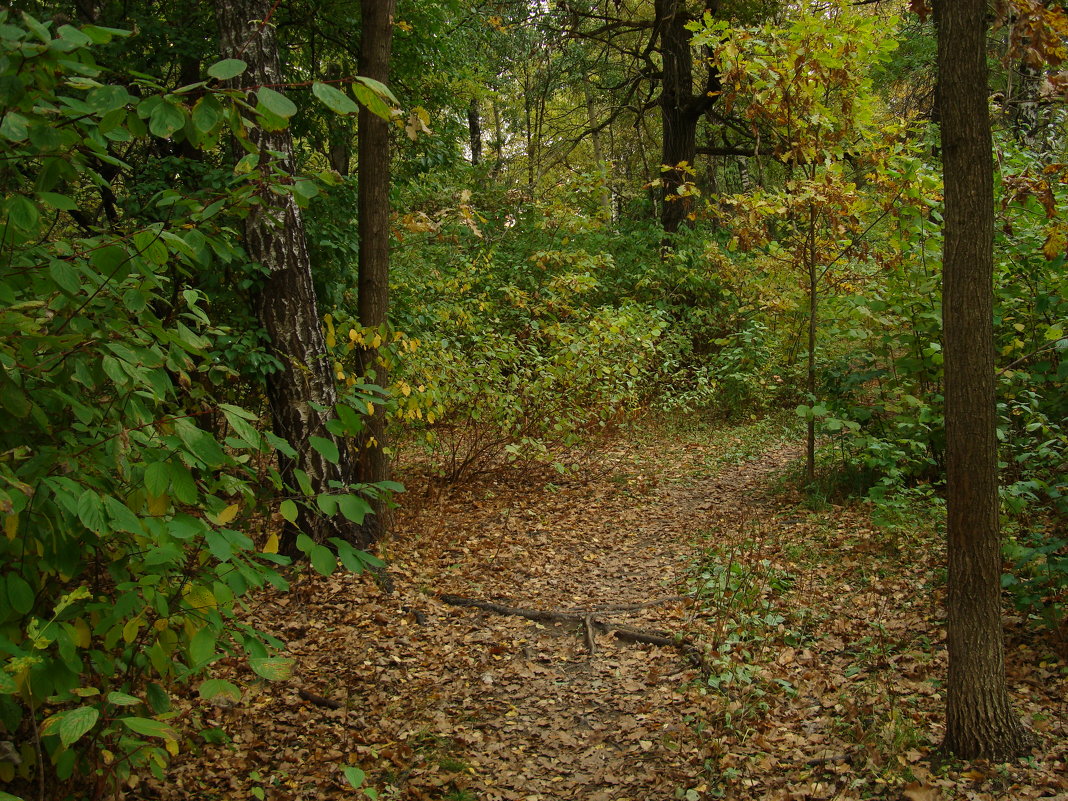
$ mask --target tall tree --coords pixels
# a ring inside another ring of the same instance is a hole
[[[358,116],[358,225],[359,233],[358,312],[360,324],[365,328],[382,329],[386,325],[389,299],[390,149],[389,123],[364,106]],[[362,26],[360,56],[360,74],[383,84],[388,83],[395,0],[362,0]],[[361,453],[360,478],[366,482],[379,482],[388,479],[389,463],[385,448],[387,431],[384,412],[380,410],[369,416],[367,434]],[[374,347],[364,347],[360,353],[364,375],[372,375],[379,386],[388,385],[388,374]],[[364,524],[370,527],[370,535],[374,540],[383,533],[385,504],[380,501],[376,503],[375,515]]]
[[[245,222],[245,246],[250,257],[264,267],[268,273],[257,297],[257,314],[270,339],[270,349],[282,364],[282,370],[269,377],[267,390],[275,432],[289,442],[296,454],[279,453],[279,470],[284,481],[291,487],[299,487],[298,470],[306,474],[313,493],[329,492],[356,481],[356,466],[344,444],[325,428],[338,400],[315,294],[302,214],[293,196],[265,191]],[[222,55],[247,62],[247,69],[238,80],[263,103],[264,95],[279,109],[275,88],[269,96],[259,91],[261,87],[279,87],[283,80],[271,14],[276,5],[268,0],[216,0],[215,6]],[[297,528],[319,542],[336,535],[364,547],[372,542],[366,530],[358,529],[340,517],[326,518],[313,513],[310,505],[302,505],[296,529],[288,529],[279,550],[295,556]],[[277,170],[290,174],[294,172],[293,137],[284,125],[275,125],[276,131],[255,126],[249,135],[259,154],[258,168],[266,173]],[[314,437],[332,442],[333,446],[313,447]],[[330,460],[324,453],[337,449],[338,459]]]
[[[1009,759],[1025,751],[1030,737],[1011,708],[1006,685],[1001,614],[999,516],[993,328],[993,235],[994,223],[992,141],[988,105],[986,53],[986,0],[939,0],[935,5],[938,46],[938,103],[941,123],[945,208],[944,218],[943,313],[948,498],[948,582],[947,615],[949,664],[945,749],[963,758]]]
[[[663,205],[661,212],[661,220],[665,233],[675,233],[690,213],[691,202],[687,194],[679,191],[689,182],[697,152],[696,136],[699,120],[711,107],[719,93],[720,85],[718,70],[709,65],[703,85],[694,91],[692,34],[686,26],[701,14],[688,13],[685,0],[655,0],[656,30],[659,34],[663,68],[661,93],[659,102],[662,120]],[[712,3],[702,3],[698,11],[715,14]]]

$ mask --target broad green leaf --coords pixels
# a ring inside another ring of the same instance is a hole
[[[342,768],[344,776],[353,788],[358,789],[363,785],[366,775],[364,771],[358,767],[354,766],[346,766]]]
[[[140,699],[128,694],[116,691],[108,692],[107,699],[110,703],[119,706],[134,706],[143,703]]]
[[[210,700],[217,697],[222,697],[238,703],[242,697],[241,690],[234,684],[228,681],[221,679],[208,679],[200,684],[198,688],[198,692],[201,697],[206,700]]]
[[[27,581],[16,573],[9,573],[6,578],[6,590],[7,598],[11,608],[20,615],[28,614],[33,608],[35,597],[35,593]]]
[[[188,648],[188,654],[194,669],[206,664],[212,660],[215,655],[215,648],[217,637],[213,629],[209,626],[204,626],[191,638]]]
[[[165,462],[153,462],[145,467],[145,487],[150,494],[157,496],[162,496],[167,492],[170,486],[171,476],[168,466]]]
[[[153,135],[162,138],[169,138],[185,125],[185,115],[182,109],[168,102],[163,102],[156,106],[149,119],[149,129]]]
[[[273,114],[284,119],[291,117],[296,113],[297,109],[296,105],[286,97],[280,93],[267,87],[262,87],[257,90],[257,99],[262,106]]]
[[[249,663],[252,670],[258,675],[271,681],[283,681],[289,679],[292,675],[295,659],[279,657],[263,657],[261,658],[250,658]]]
[[[244,73],[248,66],[246,62],[238,59],[225,59],[214,64],[207,69],[208,75],[219,80],[229,80]]]
[[[124,725],[133,731],[141,735],[173,740],[178,740],[177,732],[167,724],[157,720],[141,717],[128,717],[119,719]]]
[[[358,525],[362,524],[366,515],[373,512],[369,503],[363,498],[353,494],[342,495],[337,496],[338,506],[343,515],[349,520]]]
[[[314,569],[322,575],[327,576],[331,575],[337,569],[337,559],[333,552],[327,547],[320,545],[315,545],[310,552],[310,560]]]
[[[315,436],[309,437],[309,444],[332,464],[338,464],[340,457],[338,446],[335,441],[321,437]]]
[[[388,121],[392,118],[392,109],[390,105],[386,103],[380,95],[362,83],[354,83],[352,89],[354,94],[361,104],[374,114]]]
[[[57,728],[60,739],[64,746],[68,747],[78,740],[94,726],[99,718],[99,711],[94,707],[81,707],[64,712]]]
[[[288,499],[282,501],[279,508],[280,513],[284,519],[290,522],[295,522],[298,516],[299,511],[295,502]]]
[[[346,94],[333,86],[315,81],[312,87],[313,94],[325,105],[334,112],[341,114],[350,114],[359,112],[359,105]]]

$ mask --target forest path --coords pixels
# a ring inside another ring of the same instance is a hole
[[[250,613],[255,623],[283,640],[297,670],[289,682],[254,684],[238,705],[185,709],[197,730],[220,725],[234,741],[178,757],[167,785],[154,783],[149,797],[167,799],[270,799],[298,801],[357,797],[342,777],[341,766],[358,764],[381,799],[457,801],[699,801],[703,799],[1060,798],[1068,732],[1065,698],[1056,698],[1055,662],[1035,649],[1012,676],[1020,710],[1044,714],[1046,742],[1061,743],[1031,771],[935,776],[927,760],[937,741],[941,705],[937,680],[944,672],[937,588],[938,549],[925,542],[900,543],[872,528],[862,507],[808,511],[793,497],[769,492],[777,474],[801,453],[796,438],[784,446],[782,427],[760,423],[748,427],[618,442],[572,474],[506,471],[443,490],[413,479],[388,552],[397,591],[388,596],[364,575],[304,576],[288,595],[266,595]],[[624,642],[602,633],[592,654],[581,628],[443,603],[448,594],[515,607],[568,612],[626,606],[695,593],[701,597],[596,616],[613,624],[686,636],[703,656],[700,670],[680,648]],[[235,659],[228,669],[251,677]]]

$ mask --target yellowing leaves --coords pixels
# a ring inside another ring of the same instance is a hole
[[[229,505],[216,515],[208,515],[209,519],[213,522],[219,525],[227,525],[235,519],[240,509],[240,503],[235,503]]]
[[[429,112],[421,106],[416,106],[411,112],[404,127],[406,134],[413,141],[417,141],[419,134],[431,134],[432,132],[429,127]]]
[[[263,547],[262,551],[263,553],[274,554],[278,553],[279,543],[279,536],[275,533],[271,533]]]
[[[217,602],[215,596],[209,588],[199,585],[188,585],[183,594],[184,599],[187,604],[194,609],[213,609],[217,607]]]

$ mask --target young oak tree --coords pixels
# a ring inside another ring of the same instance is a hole
[[[988,103],[986,52],[986,0],[940,0],[934,4],[938,46],[938,89],[945,202],[944,224],[943,301],[947,491],[948,580],[947,615],[949,668],[947,688],[947,727],[943,747],[960,757],[1006,760],[1026,751],[1030,737],[1012,710],[1006,686],[1001,612],[999,512],[993,326],[993,236],[994,222],[992,141]]]

